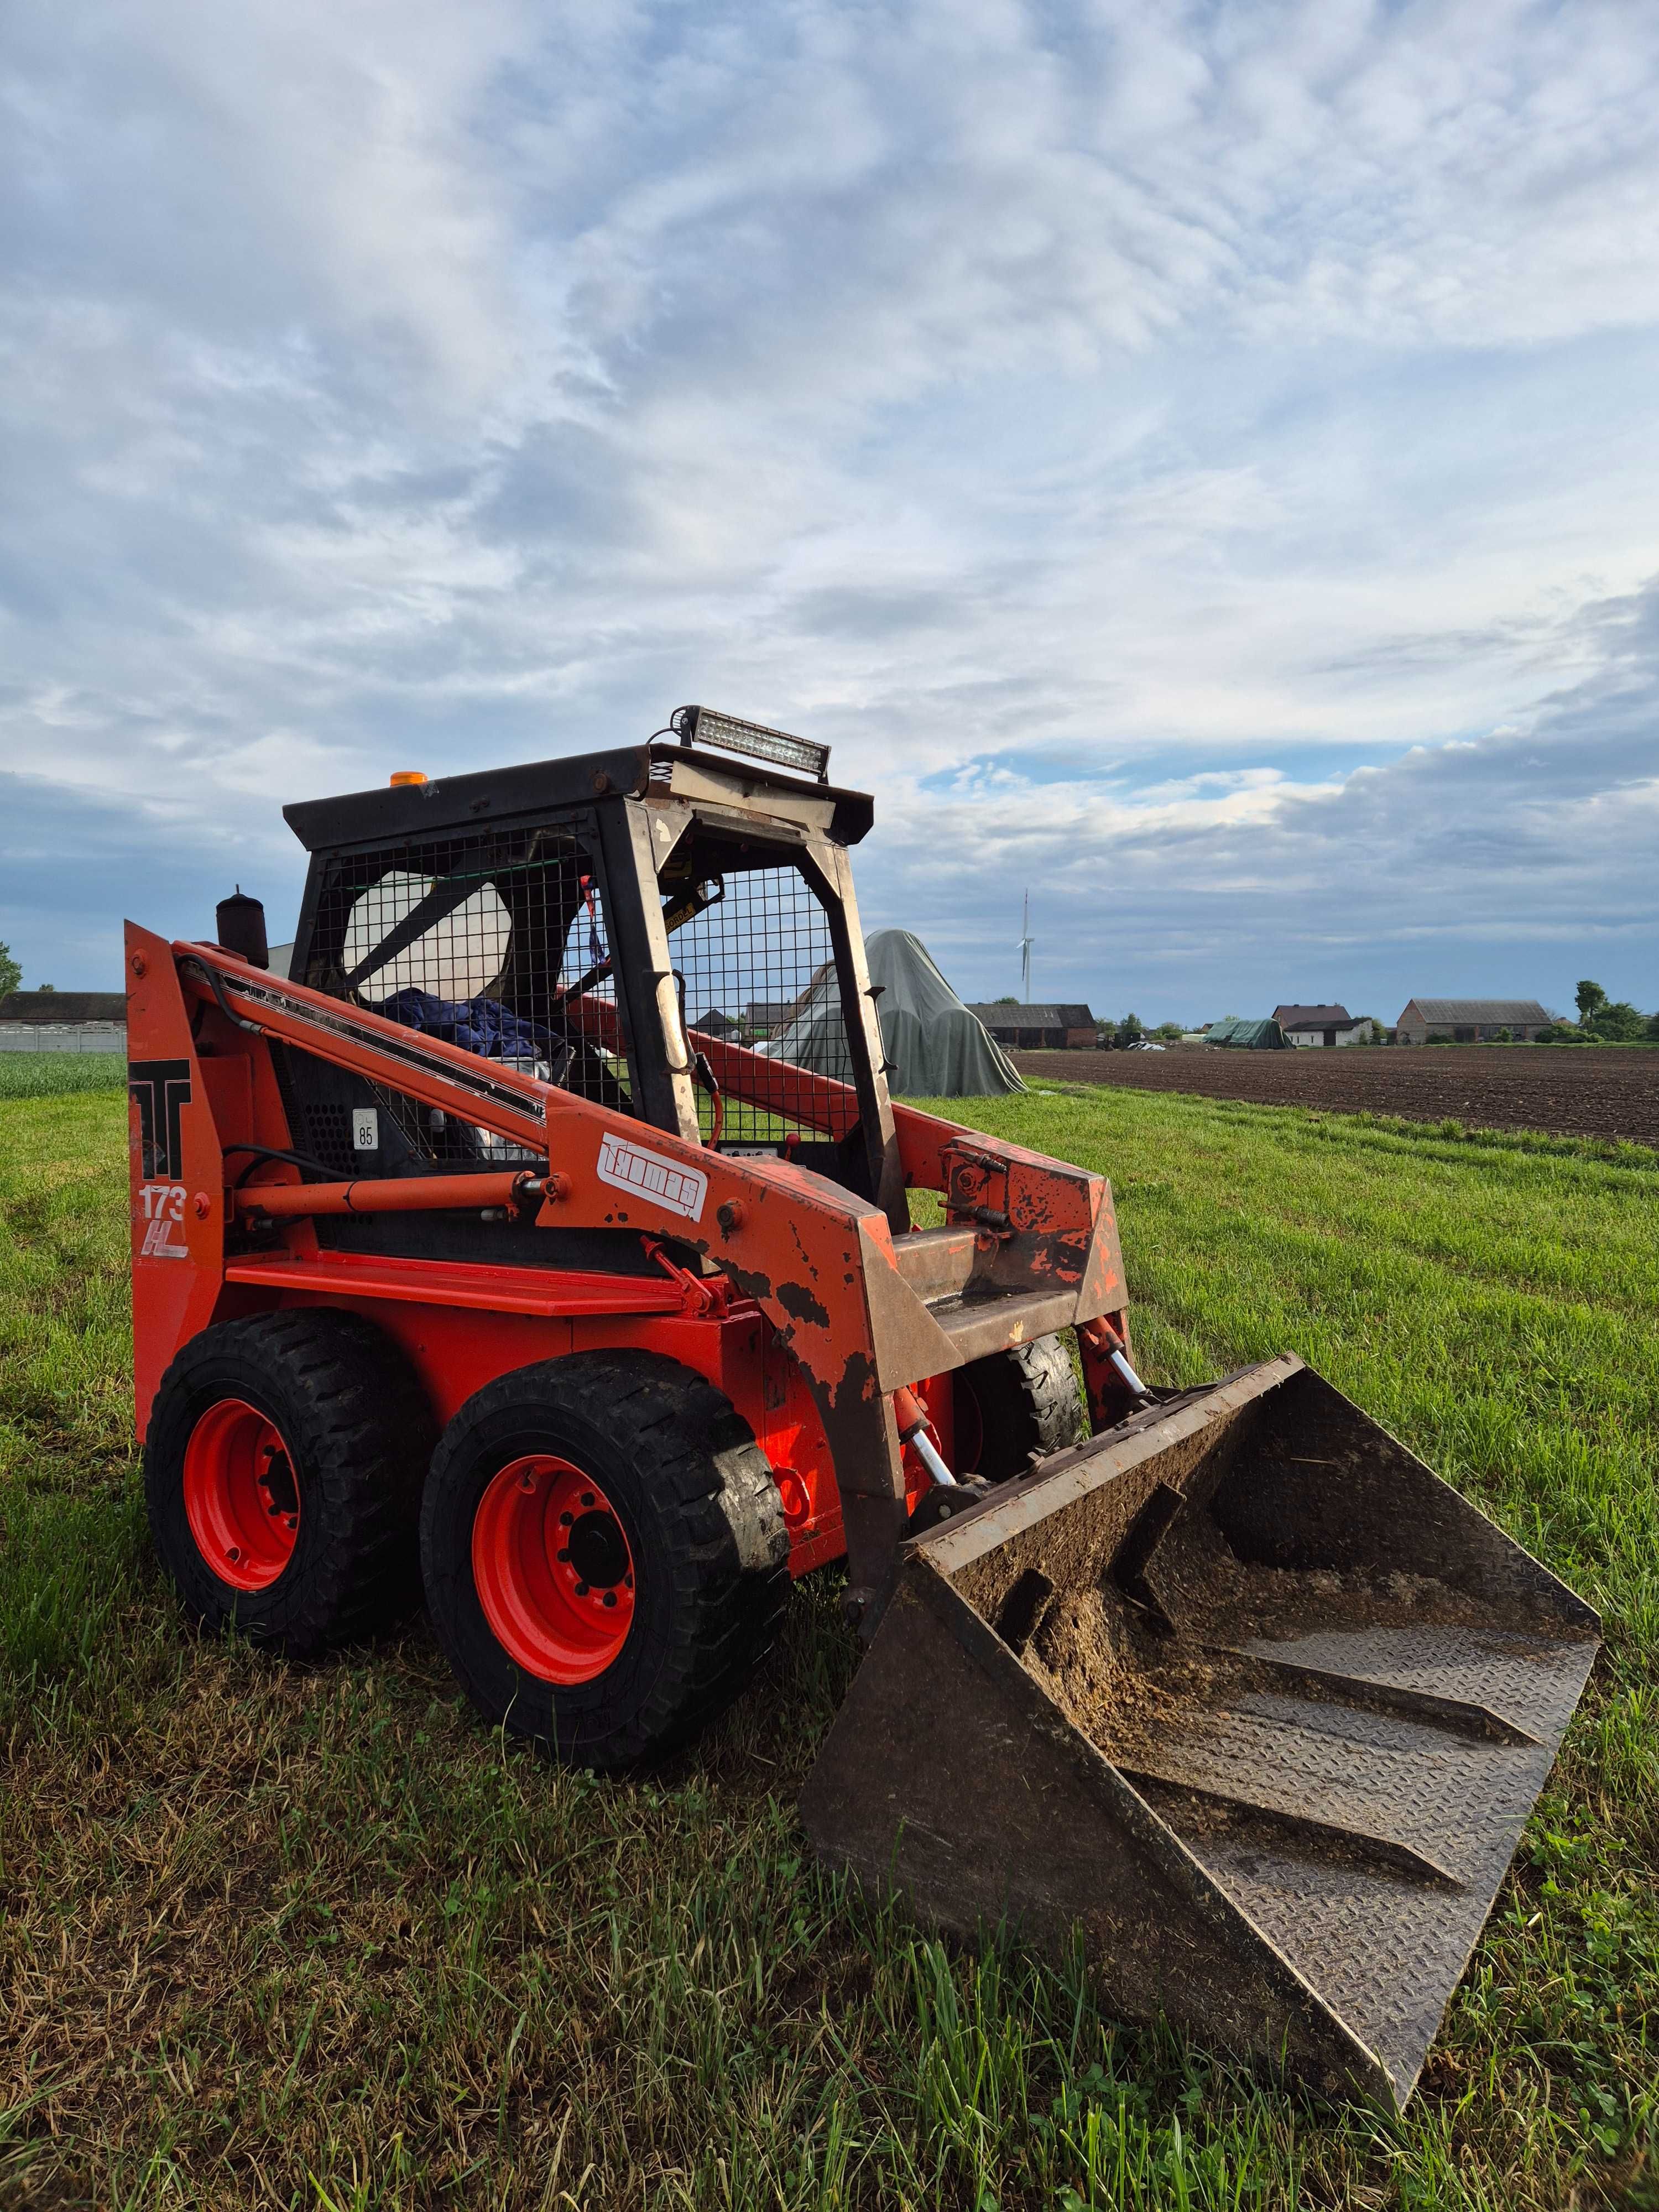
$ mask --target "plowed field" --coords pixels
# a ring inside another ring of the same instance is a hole
[[[1251,1051],[1188,1046],[1152,1053],[1060,1052],[1016,1054],[1015,1063],[1027,1078],[1095,1083],[1274,1104],[1299,1104],[1328,1111],[1377,1113],[1427,1122],[1454,1117],[1466,1126],[1620,1139],[1659,1146],[1659,1052],[1647,1048],[1398,1048]]]

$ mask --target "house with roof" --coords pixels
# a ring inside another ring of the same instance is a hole
[[[1093,1049],[1097,1042],[1097,1025],[1087,1004],[1067,1002],[1026,1005],[997,1002],[970,1005],[969,1009],[996,1042],[1008,1049]]]
[[[1553,1025],[1553,1018],[1536,1000],[1414,998],[1407,1003],[1395,1027],[1399,1043],[1423,1044],[1437,1039],[1469,1043],[1498,1040],[1504,1030],[1516,1041],[1534,1041],[1541,1030]]]
[[[1369,1042],[1374,1032],[1369,1021],[1354,1019],[1340,1004],[1303,1005],[1286,1003],[1276,1006],[1272,1018],[1278,1023],[1287,1043],[1295,1047],[1339,1047]]]

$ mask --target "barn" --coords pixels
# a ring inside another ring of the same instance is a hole
[[[125,1052],[126,1000],[122,993],[88,993],[49,990],[19,991],[0,1000],[0,1050],[52,1050]]]
[[[1093,1049],[1098,1042],[1096,1020],[1086,1004],[1069,1002],[1026,1005],[1000,1001],[970,1005],[969,1009],[997,1043],[1008,1049]]]
[[[1395,1029],[1400,1044],[1422,1044],[1438,1039],[1458,1042],[1494,1042],[1506,1030],[1515,1041],[1533,1041],[1543,1029],[1553,1025],[1553,1018],[1536,1000],[1413,998],[1401,1013]]]

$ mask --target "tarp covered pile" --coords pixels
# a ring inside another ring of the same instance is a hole
[[[902,1095],[925,1097],[978,1096],[1018,1091],[1024,1087],[1012,1062],[945,980],[919,938],[906,930],[874,931],[866,940],[866,957],[872,984],[881,988],[878,1002],[890,1091]],[[786,1028],[775,1032],[763,1048],[768,1054],[846,1080],[849,1066],[839,1000],[828,975],[823,988],[811,991]]]
[[[1212,1045],[1252,1048],[1286,1048],[1287,1042],[1278,1022],[1269,1018],[1261,1019],[1231,1019],[1214,1023],[1207,1033],[1206,1042]]]

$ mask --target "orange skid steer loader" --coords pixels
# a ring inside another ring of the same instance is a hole
[[[1408,2096],[1591,1666],[1599,1626],[1589,1607],[1293,1356],[1179,1394],[1148,1391],[1135,1373],[1107,1181],[892,1101],[848,866],[872,802],[829,783],[825,748],[692,708],[661,741],[290,806],[286,816],[312,857],[288,975],[271,971],[257,901],[224,901],[210,944],[127,930],[136,1389],[154,1540],[191,1613],[296,1656],[358,1640],[423,1601],[460,1682],[482,1716],[570,1762],[617,1770],[681,1744],[742,1690],[769,1648],[793,1578],[842,1558],[865,1656],[808,1782],[802,1814],[817,1850],[953,1930],[1008,1917],[1048,1948],[1082,1931],[1109,1998],[1127,2014],[1169,2014],[1328,2088]],[[912,1228],[909,1193],[938,1193],[943,1225]]]

